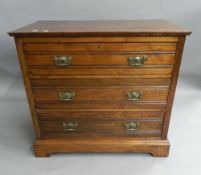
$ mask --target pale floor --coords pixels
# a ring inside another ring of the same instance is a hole
[[[180,78],[177,91],[174,105],[169,133],[169,139],[171,143],[171,148],[169,158],[155,158],[147,154],[62,154],[57,154],[53,155],[49,158],[35,158],[33,154],[32,145],[34,138],[31,120],[25,95],[21,80],[18,74],[15,79],[1,75],[1,81],[5,82],[0,87],[0,174],[5,175],[44,175],[42,174],[54,175],[67,174],[72,175],[76,174],[81,175],[96,175],[100,174],[129,175],[135,174],[138,175],[176,175],[180,174],[191,175],[201,175],[201,78],[194,76],[185,76],[187,79]]]

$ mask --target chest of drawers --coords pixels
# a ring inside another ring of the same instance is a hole
[[[175,91],[185,38],[191,32],[167,21],[157,20],[147,21],[40,21],[24,27],[9,33],[10,35],[15,37],[16,46],[33,122],[36,138],[34,145],[35,155],[41,157],[48,156],[53,153],[78,152],[145,152],[150,153],[154,156],[168,156],[169,150],[169,143],[167,139],[167,135]]]

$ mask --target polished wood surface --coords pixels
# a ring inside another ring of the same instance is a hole
[[[83,102],[88,101],[105,101],[103,102],[112,101],[110,102],[117,101],[128,101],[127,92],[139,92],[143,93],[139,101],[167,101],[168,89],[167,87],[135,87],[130,87],[123,86],[125,87],[115,87],[109,88],[111,87],[103,88],[99,87],[93,88],[82,88],[84,87],[76,88],[57,89],[53,88],[49,89],[47,88],[41,89],[43,88],[34,88],[33,91],[34,97],[36,102],[42,102],[47,103],[58,102],[62,103],[64,102],[59,99],[59,93],[62,92],[74,92],[75,96],[72,101],[67,101],[66,103],[77,101]]]
[[[147,152],[155,156],[161,157],[168,156],[169,150],[169,144],[167,137],[173,103],[184,44],[185,38],[191,32],[172,23],[161,20],[139,21],[40,21],[9,33],[10,35],[15,37],[16,45],[26,91],[31,112],[36,137],[36,141],[34,145],[35,155],[41,157],[46,157],[53,153],[72,152]],[[55,64],[55,56],[71,56],[71,64],[63,66]],[[142,64],[134,66],[129,63],[128,57],[147,56],[146,61]],[[60,99],[60,92],[75,92],[75,97],[69,101],[64,101]],[[137,101],[129,101],[127,92],[140,92],[141,96]],[[69,122],[78,122],[77,127],[73,131],[65,130],[65,123]],[[127,130],[125,126],[126,122],[139,124],[134,130]]]
[[[126,135],[131,136],[129,135],[138,136],[160,137],[161,133],[162,125],[162,120],[145,120],[137,121],[137,122],[139,122],[139,126],[136,130],[130,131],[131,130],[126,130],[125,125],[124,127],[125,122],[136,122],[136,121],[137,120],[129,120],[129,118],[125,120],[112,120],[112,121],[108,119],[107,121],[97,120],[96,119],[92,120],[72,120],[73,122],[77,122],[78,124],[77,128],[75,130],[71,131],[65,131],[63,125],[64,122],[69,122],[69,120],[65,121],[43,121],[39,122],[39,124],[42,129],[43,137],[46,138],[59,138],[72,137],[72,136],[76,137],[80,137],[80,135],[84,136],[88,135],[86,136],[114,135],[120,136],[121,135]]]
[[[23,78],[23,80],[25,88],[28,101],[31,114],[32,118],[33,125],[36,138],[39,139],[41,136],[40,128],[39,127],[38,120],[36,116],[35,109],[35,104],[33,98],[33,94],[31,88],[30,80],[28,76],[27,77],[28,71],[27,66],[25,60],[23,49],[23,43],[21,39],[19,38],[15,38],[16,47],[18,55],[18,57],[22,74]]]
[[[55,76],[61,77],[62,79],[62,75],[108,75],[117,75],[115,76],[122,75],[128,75],[134,78],[134,77],[143,78],[149,77],[149,78],[153,77],[154,78],[170,78],[172,74],[172,68],[159,68],[161,67],[153,68],[138,68],[126,67],[128,68],[122,67],[116,67],[118,68],[112,67],[98,67],[100,68],[92,67],[86,67],[82,66],[84,67],[78,68],[70,67],[66,69],[64,68],[50,69],[46,69],[38,67],[33,68],[29,69],[29,71],[30,77],[34,77],[36,74],[36,77],[44,76],[48,77],[52,75]]]
[[[185,37],[180,37],[178,43],[177,50],[175,58],[175,65],[174,72],[173,72],[171,84],[169,93],[168,98],[167,111],[164,118],[163,129],[162,138],[167,138],[168,130],[170,121],[171,113],[172,110],[174,97],[176,89],[177,82],[179,74],[179,72],[182,56],[184,46],[185,42]]]
[[[103,35],[110,36],[116,36],[121,35],[119,36],[138,35],[176,35],[186,35],[191,33],[189,30],[179,26],[171,22],[164,20],[109,20],[105,21],[39,21],[11,32],[9,34],[12,36],[69,36],[105,36]]]
[[[80,43],[31,43],[25,43],[24,45],[24,49],[25,53],[29,53],[29,54],[33,52],[37,53],[44,52],[52,53],[57,52],[55,53],[59,54],[59,52],[65,52],[69,51],[76,52],[123,52],[160,52],[167,52],[174,53],[176,49],[176,43],[84,43],[86,44]]]
[[[157,120],[162,120],[164,116],[164,111],[156,111],[144,110],[144,109],[136,111],[132,110],[124,110],[126,111],[121,110],[117,111],[118,110],[113,110],[105,111],[107,110],[102,111],[102,110],[91,111],[81,110],[83,111],[75,110],[71,111],[67,110],[43,110],[37,109],[37,118],[41,121],[46,121],[50,120],[52,121],[79,120],[95,120],[93,119],[100,120],[106,120],[104,121],[111,120],[130,119],[136,119],[140,120],[145,119]]]
[[[65,109],[69,110],[74,109],[85,109],[89,110],[94,109],[105,109],[103,110],[112,109],[116,109],[114,110],[121,109],[158,109],[165,110],[166,108],[166,103],[168,103],[164,101],[158,102],[138,102],[126,101],[128,102],[123,101],[119,101],[111,102],[111,101],[107,103],[103,101],[86,101],[83,103],[82,103],[79,101],[75,101],[68,103],[57,101],[53,101],[45,103],[42,101],[36,101],[35,103],[35,107],[39,109],[61,109],[61,110]]]
[[[124,138],[116,137],[118,138],[110,137],[104,137],[104,139],[98,138],[93,138],[87,137],[89,138],[75,139],[71,139],[73,138],[62,140],[57,140],[59,139],[53,140],[54,139],[40,140],[36,140],[35,144],[34,145],[35,151],[35,155],[38,157],[48,157],[50,154],[55,153],[61,153],[66,152],[72,153],[95,152],[100,152],[107,153],[114,152],[118,153],[123,152],[131,152],[129,153],[136,152],[145,152],[150,153],[154,156],[161,157],[167,157],[169,154],[169,141],[167,140],[163,140],[155,138],[149,138],[151,139],[144,138],[140,139],[128,138],[122,137]]]
[[[167,66],[172,66],[174,62],[174,54],[137,54],[117,53],[106,53],[102,54],[98,53],[75,53],[70,52],[63,55],[71,57],[71,61],[70,65],[63,67],[76,66],[125,66],[129,66],[128,58],[132,57],[143,56],[147,56],[147,59],[141,67],[152,66],[162,66],[160,67]],[[25,56],[27,64],[31,69],[31,66],[50,66],[47,68],[57,67],[54,61],[55,57],[60,55],[61,54],[45,55],[35,55],[31,54],[33,55],[27,55]]]
[[[178,41],[178,36],[128,36],[100,36],[102,37],[93,36],[85,37],[87,36],[77,37],[79,36],[69,37],[48,37],[42,36],[44,37],[24,37],[22,38],[24,43],[36,43],[40,42],[47,43],[56,43],[60,42],[65,43],[88,43],[95,42],[100,43],[104,42],[105,43],[109,42],[110,43],[117,42],[122,43],[136,42],[140,43],[145,42],[157,43],[158,42],[164,43],[163,42],[169,43],[173,43]]]
[[[43,74],[45,75],[37,74],[29,74],[29,78],[32,79],[47,79],[51,80],[54,79],[54,80],[59,78],[62,79],[70,78],[79,79],[86,79],[84,78],[93,79],[108,79],[106,78],[113,79],[111,78],[118,79],[123,79],[121,78],[130,79],[137,79],[139,78],[143,80],[144,79],[150,79],[148,78],[159,79],[164,78],[165,80],[165,81],[170,78],[171,78],[171,75],[152,75],[147,74],[145,75],[136,74],[130,75],[62,75],[64,74],[53,75]]]
[[[31,78],[31,83],[32,87],[38,88],[43,87],[89,87],[101,87],[108,86],[112,87],[131,86],[169,86],[170,84],[171,79],[167,79],[163,78],[159,79],[153,78],[154,79],[148,78],[141,79],[137,78],[62,78],[49,79],[47,78],[41,78],[35,79],[36,78],[32,79]]]

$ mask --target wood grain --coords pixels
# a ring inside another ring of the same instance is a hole
[[[167,135],[179,71],[185,38],[191,32],[170,22],[162,20],[134,20],[130,21],[40,21],[24,27],[9,33],[10,35],[15,37],[19,60],[29,104],[36,136],[36,141],[34,145],[35,155],[39,157],[46,157],[53,153],[78,152],[146,152],[159,157],[168,156],[169,150],[169,143],[167,139]],[[133,56],[141,56],[144,55],[148,56],[148,60],[144,61],[144,65],[137,67],[131,67],[128,63],[128,57]],[[55,66],[54,59],[55,56],[68,56],[72,56],[72,63],[68,66]],[[59,100],[59,92],[64,91],[75,92],[75,98],[68,102]],[[64,132],[63,122],[75,121],[79,123],[78,128],[73,132]],[[143,93],[140,101],[129,101],[127,98],[127,91],[139,91]],[[124,122],[140,122],[139,128],[132,132],[125,130]]]
[[[46,69],[38,67],[29,69],[29,74],[31,78],[34,77],[38,77],[43,76],[47,78],[48,77],[52,75],[54,76],[61,77],[62,79],[62,75],[68,75],[67,77],[71,78],[68,76],[71,75],[81,75],[81,76],[85,75],[89,76],[90,75],[102,75],[100,76],[107,75],[112,75],[113,78],[115,78],[114,75],[117,75],[117,77],[120,77],[120,75],[127,75],[134,78],[136,77],[145,78],[149,77],[149,78],[153,77],[154,78],[170,78],[172,75],[172,68],[136,68],[130,67],[126,68],[122,67],[106,67],[108,68],[102,67],[97,68],[84,66],[81,68],[70,67],[68,68]],[[39,76],[34,76],[37,75]]]
[[[164,79],[166,80],[172,77],[172,71],[169,70],[167,75],[166,68],[165,74],[161,74],[158,72],[160,69],[157,68],[157,71],[152,71],[157,73],[155,74],[143,74],[143,71],[142,74],[134,74],[130,75],[128,74],[124,75],[118,74],[110,75],[112,74],[107,74],[101,75],[103,74],[98,75],[82,74],[76,74],[72,75],[68,74],[29,74],[29,78],[32,79],[47,79],[51,80],[58,79],[64,79],[68,78],[79,79],[113,79],[124,79],[122,78],[129,79],[143,79],[141,80],[148,79]]]
[[[57,153],[88,152],[118,152],[116,153],[124,152],[128,152],[132,153],[133,152],[137,153],[141,152],[150,153],[154,156],[161,157],[167,157],[169,153],[169,141],[167,140],[163,140],[155,138],[150,138],[150,139],[143,137],[145,138],[140,139],[138,138],[137,140],[132,137],[131,138],[119,137],[113,138],[115,137],[110,137],[106,138],[106,136],[103,140],[103,138],[87,138],[71,139],[73,138],[62,140],[57,139],[45,140],[36,140],[36,141],[34,145],[35,151],[35,155],[38,157],[47,157],[51,154],[53,153]]]
[[[31,84],[33,88],[39,88],[44,87],[42,88],[49,87],[58,87],[62,88],[71,87],[106,87],[108,86],[113,87],[129,86],[164,86],[169,87],[171,79],[164,79],[166,78],[160,79],[156,79],[146,78],[142,79],[136,78],[62,78],[48,79],[40,78],[38,79],[31,79]]]
[[[40,127],[42,131],[44,139],[45,138],[59,138],[72,136],[74,137],[78,136],[79,137],[81,133],[83,136],[88,135],[88,136],[97,135],[126,135],[141,136],[160,137],[161,133],[162,125],[162,121],[152,120],[154,121],[146,121],[148,120],[139,121],[139,127],[134,131],[129,131],[125,129],[124,123],[127,122],[135,122],[138,120],[131,120],[127,119],[127,120],[116,121],[110,120],[105,121],[99,120],[81,120],[83,121],[77,120],[73,120],[73,122],[77,122],[78,124],[77,128],[73,131],[64,131],[63,124],[65,122],[70,122],[69,120],[65,121],[40,121]]]
[[[36,138],[39,139],[40,139],[41,135],[39,126],[37,116],[36,118],[35,105],[33,98],[33,94],[32,93],[30,80],[27,75],[28,73],[28,71],[24,56],[23,49],[23,44],[21,39],[19,38],[15,38],[16,48],[17,48],[18,56],[19,61],[22,74],[24,84],[28,101],[32,118],[33,125]]]
[[[80,66],[126,66],[130,66],[128,60],[129,57],[133,57],[146,55],[147,59],[141,67],[147,66],[169,66],[173,65],[174,61],[174,54],[128,54],[108,53],[104,54],[94,53],[73,53],[69,52],[71,53],[67,53],[63,56],[69,56],[71,57],[71,61],[70,65],[63,67]],[[56,66],[54,60],[54,58],[59,55],[54,54],[52,55],[26,55],[26,61],[29,67],[36,66],[49,66],[49,68],[55,67],[59,67],[60,66]]]
[[[8,33],[12,36],[22,36],[43,37],[47,36],[56,37],[60,36],[64,37],[69,36],[85,36],[83,37],[90,36],[176,36],[187,35],[191,33],[188,29],[186,29],[166,20],[112,20],[86,21],[74,21],[38,21],[29,25]],[[39,31],[34,32],[32,31],[36,29]],[[43,31],[46,30],[46,32]]]
[[[179,40],[178,44],[177,49],[175,60],[175,64],[172,78],[171,83],[170,90],[168,95],[168,99],[167,110],[165,116],[163,125],[163,129],[162,138],[167,138],[168,130],[170,121],[171,113],[173,105],[174,97],[176,89],[177,82],[179,74],[179,72],[182,56],[185,41],[185,37],[180,37]]]
[[[145,36],[147,37],[133,36],[126,37],[120,36],[108,36],[96,37],[98,36],[92,37],[88,37],[84,36],[80,37],[74,36],[76,37],[46,37],[42,36],[44,37],[22,37],[23,42],[26,43],[42,43],[67,42],[71,42],[69,43],[76,42],[74,43],[80,42],[84,43],[99,42],[97,43],[104,42],[124,42],[122,43],[129,42],[167,42],[176,42],[178,41],[178,37],[176,36]]]
[[[103,102],[112,101],[126,101],[127,103],[128,99],[127,92],[139,92],[143,93],[139,101],[166,101],[167,99],[168,92],[168,88],[164,87],[142,87],[138,86],[140,87],[130,87],[102,88],[98,87],[94,88],[75,88],[59,89],[55,89],[41,88],[33,89],[34,98],[36,102],[41,102],[48,103],[55,102],[59,103],[63,103],[64,102],[59,99],[59,96],[60,92],[73,92],[75,93],[75,97],[73,98],[72,102],[77,101],[83,102],[86,101],[105,101]]]
[[[136,111],[128,111],[130,110],[124,111],[111,110],[107,111],[105,110],[87,111],[88,110],[82,111],[84,110],[80,111],[73,110],[75,111],[70,111],[63,109],[65,110],[37,110],[37,118],[41,121],[46,121],[50,120],[53,121],[72,120],[103,120],[108,121],[106,120],[111,120],[130,119],[134,119],[141,120],[145,119],[150,120],[163,120],[164,115],[164,111],[147,111],[143,109]]]
[[[103,101],[99,102],[91,101],[85,101],[82,103],[79,102],[81,101],[75,101],[67,103],[63,102],[55,101],[49,101],[45,103],[42,101],[35,101],[35,107],[38,109],[59,109],[63,110],[64,109],[69,110],[73,109],[80,110],[90,110],[97,109],[95,110],[102,109],[106,110],[110,109],[114,109],[116,110],[121,109],[125,110],[124,109],[128,110],[129,109],[155,109],[165,110],[166,108],[166,102],[128,102],[124,101],[120,102],[119,101],[113,102],[109,101],[107,102]]]
[[[52,53],[57,52],[58,55],[59,53],[60,52],[108,52],[116,52],[114,51],[121,52],[171,52],[175,52],[176,48],[176,43],[25,43],[24,45],[24,49],[25,53],[31,53],[35,52],[39,53],[46,52]]]

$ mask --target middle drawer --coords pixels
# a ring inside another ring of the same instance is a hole
[[[45,88],[34,88],[33,90],[34,98],[36,103],[36,107],[41,108],[51,107],[55,108],[59,108],[65,104],[65,106],[71,106],[79,103],[80,104],[95,103],[97,102],[105,104],[112,103],[114,104],[118,102],[123,102],[135,104],[133,103],[138,102],[142,103],[155,102],[161,102],[165,103],[167,99],[168,92],[168,88],[166,87],[132,87],[128,86],[130,87],[115,87],[111,88],[107,87],[103,88],[98,87],[94,88],[70,88],[62,89],[64,88],[59,89],[57,88],[53,89]]]

